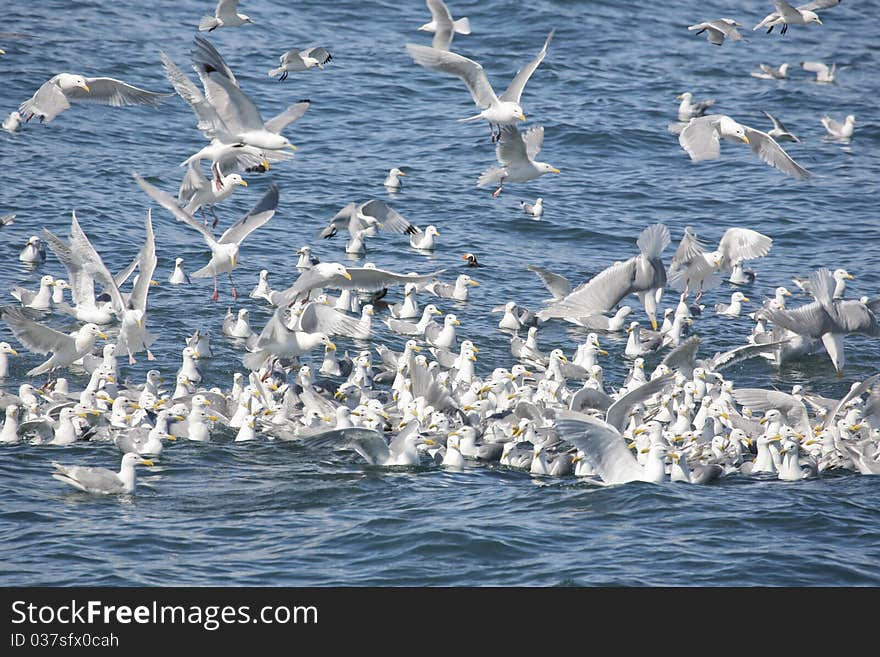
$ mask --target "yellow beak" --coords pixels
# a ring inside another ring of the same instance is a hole
[[[347,280],[352,280],[351,274],[346,271],[343,275]]]
[[[744,136],[740,137],[741,141],[742,141],[747,144],[751,143],[746,135],[742,135]]]
[[[248,186],[248,184],[245,180],[241,180],[240,185],[246,187]]]
[[[474,286],[479,286],[480,284],[475,280],[471,279],[469,282],[469,285]]]
[[[261,163],[262,167],[266,169],[267,171],[270,169],[270,165],[269,161],[264,159]]]
[[[327,345],[331,350],[335,351],[337,348],[334,342],[328,341]]]
[[[143,465],[150,466],[154,466],[154,462],[151,460],[143,460],[142,463]]]
[[[87,84],[83,84],[82,88],[87,92],[90,92],[90,89],[88,85]]]
[[[561,172],[561,170],[557,168],[554,167],[550,169],[551,172],[555,174],[560,174]]]
[[[292,150],[297,150],[297,148],[296,146],[292,144],[288,144],[287,147],[288,147]]]
[[[99,337],[103,339],[107,339],[108,336],[103,332],[99,332],[98,335]]]

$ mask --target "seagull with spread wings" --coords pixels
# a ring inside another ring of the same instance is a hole
[[[455,33],[466,35],[472,34],[468,17],[453,20],[451,12],[442,0],[426,0],[426,4],[431,13],[432,20],[419,27],[418,31],[425,31],[434,33],[432,47],[439,50],[448,51]]]
[[[809,178],[811,173],[792,159],[769,134],[739,123],[725,115],[709,115],[691,119],[689,123],[683,128],[679,136],[679,144],[689,155],[692,161],[696,163],[706,160],[717,159],[721,156],[721,138],[731,141],[740,141],[750,146],[754,154],[765,163],[799,180]]]
[[[491,85],[482,66],[477,62],[450,51],[413,44],[407,44],[407,51],[416,63],[426,68],[452,74],[463,80],[468,88],[476,105],[483,110],[478,114],[459,121],[466,122],[486,119],[492,128],[494,141],[501,137],[500,131],[496,137],[493,126],[514,125],[517,120],[526,121],[520,102],[523,89],[534,72],[544,59],[555,31],[551,30],[546,39],[543,47],[536,57],[519,71],[507,89],[499,97]]]
[[[212,257],[207,265],[192,274],[195,278],[213,276],[214,282],[213,300],[218,301],[217,276],[222,273],[228,273],[232,289],[232,297],[237,299],[237,292],[231,272],[238,264],[240,244],[255,230],[266,223],[274,216],[279,200],[279,189],[273,184],[259,202],[243,217],[224,232],[219,239],[215,239],[205,226],[191,215],[180,208],[171,196],[153,186],[135,172],[134,177],[138,184],[147,194],[175,216],[177,220],[187,224],[200,233],[212,252]]]
[[[497,182],[498,186],[492,195],[496,199],[502,191],[504,182],[527,182],[548,173],[560,174],[559,169],[547,163],[534,160],[543,146],[544,128],[540,126],[532,128],[522,135],[516,125],[502,125],[499,129],[499,138],[496,145],[496,154],[500,167],[493,167],[483,172],[478,179],[477,186],[483,187]]]
[[[174,94],[148,91],[113,78],[105,77],[88,77],[66,73],[61,73],[54,76],[42,85],[31,98],[20,104],[19,112],[28,122],[36,116],[41,122],[53,120],[57,115],[70,108],[72,103],[90,103],[107,105],[115,107],[138,105],[158,106],[163,98]]]

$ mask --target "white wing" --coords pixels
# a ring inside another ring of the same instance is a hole
[[[711,116],[692,118],[679,135],[679,142],[681,146],[689,155],[694,162],[712,159],[720,158],[720,139],[719,134],[715,127],[716,118]]]
[[[241,219],[225,231],[219,240],[221,244],[240,243],[252,232],[269,221],[274,215],[278,206],[279,196],[278,186],[272,184],[261,200]]]
[[[68,99],[80,102],[103,104],[115,107],[138,105],[158,106],[164,98],[174,94],[148,91],[113,78],[101,77],[99,78],[85,78],[86,83],[90,90],[89,93],[78,87],[66,92]]]
[[[551,30],[546,39],[543,47],[536,57],[519,71],[513,80],[510,85],[500,97],[501,101],[511,101],[519,104],[523,89],[531,76],[546,56],[549,45],[553,38],[556,30]]]
[[[795,162],[769,134],[749,127],[743,126],[747,138],[754,154],[758,156],[763,162],[799,180],[812,176],[810,172]]]
[[[467,86],[475,102],[480,108],[485,109],[498,103],[499,101],[481,65],[477,62],[452,52],[414,44],[407,44],[406,48],[410,55],[417,64],[427,68],[452,74],[462,79]]]
[[[45,121],[50,121],[63,111],[71,107],[65,95],[53,81],[49,80],[43,84],[31,98],[20,104],[19,111],[25,117],[32,115],[43,117]]]
[[[644,471],[628,448],[622,435],[613,427],[595,418],[572,411],[561,411],[557,416],[557,426],[560,438],[583,451],[604,482],[609,485],[622,484],[634,481],[641,481],[645,479]]]

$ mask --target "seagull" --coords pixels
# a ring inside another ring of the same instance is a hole
[[[693,162],[719,158],[721,154],[720,141],[722,137],[731,141],[738,140],[750,145],[753,153],[765,163],[799,180],[807,178],[812,174],[793,160],[769,134],[738,123],[727,115],[710,115],[691,119],[679,136],[679,144],[689,155]]]
[[[803,61],[800,64],[803,69],[816,74],[816,83],[831,83],[835,81],[836,63],[832,63],[830,68],[826,65],[824,63],[812,61]]]
[[[722,303],[716,304],[715,309],[716,314],[725,316],[738,317],[742,309],[742,303],[750,301],[750,299],[740,292],[736,290],[731,297],[730,304],[726,304]]]
[[[800,140],[793,134],[788,131],[782,123],[767,111],[763,111],[763,112],[773,124],[773,127],[767,134],[778,142],[783,141],[788,141],[800,143]]]
[[[252,232],[270,220],[275,214],[279,198],[278,187],[273,184],[259,202],[243,217],[224,232],[218,240],[196,219],[177,205],[172,197],[144,180],[139,174],[133,173],[134,177],[139,186],[152,198],[174,215],[177,220],[187,224],[200,233],[212,252],[211,260],[206,266],[192,274],[196,279],[213,275],[214,281],[213,301],[218,300],[217,277],[219,273],[228,273],[232,287],[233,298],[237,298],[237,291],[230,272],[238,265],[238,257],[240,245]]]
[[[839,4],[840,0],[817,0],[795,8],[784,0],[773,0],[776,11],[769,14],[753,28],[753,31],[768,26],[767,33],[771,32],[776,25],[782,24],[781,34],[786,34],[789,25],[806,25],[812,22],[822,25],[823,23],[814,10],[828,8]]]
[[[691,92],[685,92],[676,97],[680,102],[678,110],[678,117],[680,121],[688,121],[692,118],[704,115],[707,110],[716,103],[715,99],[708,99],[694,103],[692,102],[693,96]]]
[[[840,300],[832,298],[836,280],[825,267],[813,273],[810,278],[811,292],[815,298],[815,302],[790,310],[765,310],[766,317],[775,324],[798,335],[821,340],[837,372],[838,378],[842,377],[845,363],[844,346],[844,336],[854,333],[880,338],[880,327],[876,317],[869,307],[857,300]]]
[[[316,67],[323,70],[324,65],[332,60],[332,56],[330,52],[322,47],[314,47],[309,49],[301,50],[292,49],[279,56],[280,66],[269,71],[268,74],[271,78],[280,75],[279,81],[283,81],[287,79],[289,72],[295,72],[307,70]]]
[[[67,367],[91,351],[97,338],[107,339],[107,335],[96,325],[91,323],[84,324],[75,334],[69,335],[29,319],[21,309],[6,307],[0,314],[12,330],[19,341],[32,351],[41,354],[52,354],[50,358],[40,365],[28,371],[26,376],[37,376],[61,368]]]
[[[174,269],[168,280],[172,285],[179,285],[184,283],[189,284],[191,283],[189,276],[186,273],[183,266],[184,262],[183,258],[177,257],[175,261]]]
[[[707,40],[710,43],[721,46],[726,38],[736,41],[742,40],[742,36],[736,28],[742,26],[742,24],[730,18],[721,18],[712,21],[704,22],[689,26],[688,30],[692,31],[696,30],[697,35],[706,32]]]
[[[36,116],[43,122],[49,122],[59,114],[71,107],[71,102],[80,102],[102,104],[116,107],[136,105],[158,106],[163,98],[174,94],[148,91],[109,77],[90,78],[68,73],[61,73],[54,76],[42,85],[32,97],[21,104],[18,111],[28,122]]]
[[[521,201],[521,207],[524,213],[530,215],[536,219],[539,219],[543,211],[543,200],[540,196],[533,205],[525,201]]]
[[[827,132],[830,138],[841,140],[847,140],[851,139],[853,132],[855,123],[855,119],[854,115],[847,115],[843,124],[838,122],[826,115],[822,117],[821,121]]]
[[[789,63],[782,63],[779,67],[775,67],[764,64],[759,64],[760,72],[751,72],[751,76],[760,79],[786,79],[789,66]]]
[[[17,111],[12,111],[2,123],[2,128],[9,132],[16,132],[20,127],[22,123],[22,115]]]
[[[29,263],[39,264],[45,261],[46,254],[44,245],[40,236],[31,236],[26,243],[24,247],[20,252],[18,257],[19,261]]]
[[[542,49],[535,58],[520,70],[509,86],[499,97],[492,87],[481,65],[477,62],[452,52],[414,44],[406,44],[407,51],[416,63],[427,68],[452,74],[462,79],[467,86],[476,105],[483,110],[478,114],[459,121],[466,122],[487,119],[493,132],[493,141],[501,137],[500,131],[496,138],[493,126],[512,125],[518,120],[526,121],[520,102],[522,92],[527,82],[545,57],[555,31],[551,29]]]
[[[654,224],[644,229],[636,242],[641,253],[623,262],[619,262],[607,268],[560,300],[556,301],[538,313],[538,318],[544,320],[555,317],[568,318],[578,318],[609,311],[630,294],[638,295],[655,332],[657,330],[656,309],[667,279],[661,256],[670,241],[669,230],[662,224]]]
[[[399,179],[399,177],[406,177],[406,173],[405,173],[397,167],[390,169],[383,183],[386,188],[396,190],[402,188],[402,183]]]
[[[455,33],[466,35],[471,34],[469,19],[465,17],[453,21],[450,11],[442,0],[426,0],[426,4],[432,15],[432,20],[419,27],[418,31],[425,31],[434,33],[432,47],[439,50],[448,51]]]
[[[248,183],[236,172],[224,176],[216,162],[212,164],[212,179],[210,180],[203,175],[199,161],[190,161],[178,193],[178,202],[188,214],[193,214],[205,206],[209,207],[213,215],[213,206],[229,197],[238,185],[247,187]],[[218,220],[215,213],[212,227],[216,227]]]
[[[523,136],[515,125],[500,125],[496,148],[496,154],[500,167],[493,167],[483,172],[478,179],[478,188],[497,183],[498,187],[491,195],[496,199],[502,191],[504,182],[525,182],[539,177],[547,173],[560,174],[559,169],[547,163],[534,160],[543,146],[544,128],[540,126],[532,128]]]
[[[410,247],[420,250],[433,251],[435,247],[435,237],[440,236],[440,233],[434,225],[428,225],[423,233],[410,235]]]
[[[199,31],[212,31],[220,27],[234,27],[249,23],[253,24],[255,22],[246,15],[237,13],[237,7],[240,0],[219,0],[214,12],[214,16],[207,15],[202,17],[199,23]]]
[[[116,472],[105,468],[77,466],[66,466],[56,462],[51,462],[56,471],[52,473],[52,477],[84,492],[99,494],[130,494],[134,492],[136,483],[135,465],[141,465],[154,466],[153,461],[145,459],[136,453],[127,453],[122,456],[120,470]]]

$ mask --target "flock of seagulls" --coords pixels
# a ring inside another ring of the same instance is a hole
[[[47,248],[64,268],[66,280],[45,273],[37,290],[13,288],[14,304],[0,305],[0,318],[22,349],[0,341],[0,380],[9,376],[16,358],[34,363],[18,391],[0,391],[0,442],[58,445],[113,443],[121,454],[120,470],[53,464],[52,477],[88,494],[130,494],[136,491],[136,466],[152,467],[173,440],[208,441],[234,434],[234,441],[296,441],[313,450],[350,450],[371,467],[442,467],[458,472],[478,465],[526,470],[537,476],[574,476],[610,486],[634,481],[709,484],[727,476],[762,476],[795,481],[835,470],[880,474],[880,374],[854,384],[842,399],[826,399],[798,385],[790,391],[738,387],[724,372],[746,359],[760,358],[775,366],[814,354],[824,354],[838,378],[846,367],[844,340],[850,335],[880,338],[877,297],[847,298],[848,271],[820,269],[792,281],[805,303],[791,307],[792,291],[780,286],[762,301],[753,264],[770,255],[772,238],[752,229],[729,227],[712,250],[688,226],[667,264],[664,256],[674,237],[663,223],[648,225],[635,240],[636,252],[577,284],[537,263],[528,267],[552,295],[541,309],[531,310],[511,300],[497,306],[498,330],[510,336],[511,364],[480,372],[478,346],[456,314],[441,309],[465,305],[481,285],[467,272],[442,280],[446,270],[418,273],[321,261],[307,244],[298,251],[297,275],[285,288],[273,288],[266,268],[248,295],[272,311],[264,327],[252,326],[248,309],[227,307],[221,333],[240,350],[243,371],[233,372],[229,389],[203,386],[200,361],[212,358],[211,334],[197,330],[181,348],[179,369],[170,378],[151,368],[143,382],[125,382],[119,358],[133,365],[140,353],[152,362],[149,303],[157,262],[151,207],[145,212],[142,248],[121,272],[110,271],[73,213],[66,239],[44,229],[25,243],[18,259],[35,267],[46,266]],[[273,218],[281,201],[280,189],[272,184],[251,210],[215,237],[216,207],[246,183],[243,177],[289,159],[296,147],[281,133],[310,108],[301,100],[267,121],[217,49],[206,37],[195,35],[190,64],[199,79],[196,84],[164,53],[159,57],[173,90],[191,108],[207,146],[182,161],[185,172],[176,198],[134,172],[133,178],[150,202],[189,228],[210,250],[210,259],[190,275],[180,257],[166,282],[180,288],[206,276],[214,279],[213,302],[219,299],[219,276],[228,276],[234,301],[240,296],[231,274],[241,263],[243,241]],[[470,20],[454,16],[441,0],[427,0],[432,19],[417,29],[433,34],[432,45],[405,45],[416,65],[462,79],[480,112],[461,121],[487,121],[499,164],[479,175],[478,186],[493,186],[496,198],[508,183],[525,182],[560,170],[536,159],[543,145],[543,126],[520,131],[524,87],[549,53],[554,31],[499,96],[479,63],[449,50],[455,35],[471,35]],[[774,116],[769,134],[707,111],[715,104],[684,93],[678,111],[680,144],[695,162],[719,157],[722,138],[747,143],[762,161],[797,179],[810,176],[777,142],[800,142]],[[122,81],[62,73],[53,77],[18,108],[23,120],[51,121],[73,104],[156,105],[171,94],[137,88]],[[435,225],[419,228],[383,200],[353,200],[337,212],[315,237],[345,237],[344,253],[363,256],[377,231],[403,236],[416,251],[434,251],[441,233]],[[751,322],[741,346],[700,359],[699,323],[711,314],[701,297],[724,283],[735,287],[729,302],[712,306],[732,327]],[[755,29],[823,24],[815,12],[838,3],[814,2],[796,9],[780,0]],[[286,51],[272,77],[324,67],[332,58],[326,48]],[[224,0],[197,25],[200,33],[256,23],[232,0]],[[581,328],[586,337],[570,351],[541,349],[541,329],[549,322],[565,322]],[[736,21],[724,18],[690,26],[716,44],[741,39]],[[603,363],[614,357],[628,363],[626,378],[616,384],[605,379]],[[54,314],[75,318],[82,326],[69,335],[47,325]],[[600,336],[627,333],[621,355],[602,348]],[[400,189],[405,172],[393,167],[383,182],[388,191]],[[828,119],[827,130],[851,138],[854,118],[840,124]],[[544,199],[520,203],[524,214],[540,220]],[[788,67],[761,66],[761,77],[784,79]],[[400,352],[378,340],[379,331],[405,342]],[[482,266],[472,252],[461,256],[469,272]],[[85,387],[75,391],[66,375],[87,378]],[[349,341],[352,350],[340,354],[339,339]],[[645,359],[663,354],[651,372]],[[385,297],[395,288],[402,292],[397,301]],[[303,362],[314,353],[321,364]]]

